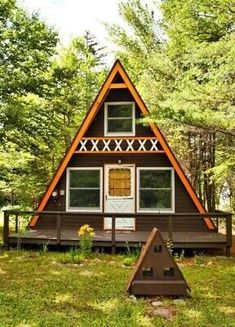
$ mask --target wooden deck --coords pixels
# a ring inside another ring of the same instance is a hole
[[[6,211],[4,213],[4,220],[3,239],[5,248],[19,244],[23,245],[30,244],[41,245],[45,244],[50,245],[75,246],[79,245],[79,238],[77,234],[78,227],[66,228],[62,225],[62,217],[71,216],[75,216],[77,220],[77,225],[79,225],[79,221],[83,218],[84,214],[75,212],[70,213],[57,211],[46,211],[42,212],[32,211]],[[168,224],[166,229],[160,229],[163,236],[164,240],[172,240],[174,248],[191,249],[210,249],[217,248],[226,250],[226,255],[230,256],[230,249],[232,245],[232,213],[217,212],[215,213],[185,213],[161,214],[166,220]],[[95,228],[94,246],[101,247],[110,247],[114,254],[116,247],[126,247],[127,245],[131,247],[140,245],[145,243],[152,227],[138,230],[138,224],[135,231],[119,231],[115,230],[116,223],[116,218],[121,217],[142,217],[142,214],[126,213],[89,213],[89,216],[94,219],[108,217],[112,217],[111,231],[105,231],[100,228]],[[183,229],[174,230],[177,222],[182,216],[189,217],[198,217],[202,220],[205,216],[213,218],[217,221],[215,230],[207,231],[190,231]],[[51,215],[55,221],[55,228],[42,228],[26,230],[23,234],[18,232],[19,228],[19,219],[20,215],[28,215],[31,217],[37,215]],[[157,214],[145,214],[145,220],[155,217],[157,227]],[[219,223],[221,219],[224,221],[223,229],[225,234],[220,233]],[[11,228],[15,228],[13,233],[10,229],[10,218],[15,220],[15,226],[11,223]]]
[[[61,233],[60,240],[58,240],[56,230],[30,230],[19,236],[17,233],[9,233],[9,244],[13,245],[19,242],[22,244],[40,244],[57,245],[55,244],[64,245],[79,245],[79,237],[76,230],[62,230]],[[214,232],[174,232],[172,236],[172,240],[175,248],[226,248],[226,235]],[[126,247],[127,242],[130,247],[137,246],[146,242],[150,231],[115,231],[115,247]],[[105,231],[101,230],[96,232],[94,239],[94,246],[98,246],[109,247],[113,246],[112,241],[112,235],[111,231]],[[166,241],[169,235],[168,232],[162,232],[163,237]]]

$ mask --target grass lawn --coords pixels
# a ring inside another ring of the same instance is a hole
[[[235,326],[234,294],[235,276],[234,258],[218,257],[198,257],[182,260],[180,266],[192,290],[191,298],[185,299],[183,303],[175,304],[173,299],[163,299],[162,308],[170,308],[174,318],[170,320],[154,315],[154,309],[149,300],[131,298],[125,292],[126,285],[132,268],[126,268],[123,264],[124,257],[120,255],[113,256],[105,254],[95,254],[89,259],[81,264],[62,263],[66,254],[57,252],[29,251],[0,251],[0,327],[15,326],[21,327],[72,326],[122,327],[161,326]]]

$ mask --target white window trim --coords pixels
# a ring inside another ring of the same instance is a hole
[[[174,169],[171,167],[137,167],[137,212],[140,213],[154,213],[152,212],[159,213],[175,213],[175,176]],[[147,209],[140,208],[140,171],[142,170],[170,170],[171,172],[171,190],[172,188],[171,196],[172,208],[171,210],[165,209],[167,210],[161,209],[151,209],[145,208]]]
[[[66,211],[71,212],[102,212],[103,208],[103,200],[102,202],[103,194],[103,168],[101,167],[68,167],[66,173]],[[70,194],[69,190],[70,182],[70,171],[74,171],[72,170],[95,170],[100,171],[100,184],[99,182],[100,188],[100,195],[99,204],[100,204],[99,208],[83,207],[74,207],[70,208],[69,206],[70,200],[69,196]]]
[[[105,102],[104,105],[104,136],[135,136],[135,102],[130,101],[128,102]],[[124,104],[122,105],[131,104],[132,106],[132,132],[108,132],[108,106],[111,105],[121,105]]]

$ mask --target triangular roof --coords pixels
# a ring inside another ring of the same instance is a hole
[[[45,193],[40,202],[37,211],[43,211],[53,191],[66,168],[80,141],[85,134],[96,115],[110,89],[123,87],[128,89],[144,116],[148,116],[149,112],[145,104],[119,60],[116,60],[107,77],[93,103],[78,131],[54,175]],[[195,192],[191,184],[184,173],[178,161],[169,146],[162,133],[155,123],[149,123],[150,127],[161,145],[171,163],[186,189],[196,207],[200,213],[206,213],[205,209]],[[209,217],[204,219],[209,229],[214,229],[214,225]],[[123,83],[115,83],[114,81],[117,74],[121,76]],[[30,226],[34,226],[39,216],[34,216],[30,222]]]
[[[142,282],[142,288],[144,293],[145,284],[148,285],[147,281],[152,281],[154,286],[154,282],[157,281],[160,283],[166,280],[170,280],[168,276],[164,277],[164,268],[170,267],[168,268],[174,269],[174,273],[170,278],[172,283],[181,281],[188,290],[190,289],[181,271],[178,266],[167,247],[165,243],[159,230],[154,227],[151,232],[136,264],[133,272],[129,280],[127,287],[127,291],[131,293],[133,284],[138,283],[139,286]],[[144,276],[143,269],[149,268],[151,266],[152,272],[151,270],[152,276],[150,275]],[[145,293],[141,294],[145,296]],[[170,288],[173,286],[171,284]],[[166,293],[167,296],[167,290]]]

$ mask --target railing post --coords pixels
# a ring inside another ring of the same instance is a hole
[[[219,217],[216,217],[216,224],[217,232],[219,232]]]
[[[111,238],[112,254],[115,254],[116,250],[116,246],[115,233],[115,215],[113,215],[111,219],[112,219],[112,229]]]
[[[173,233],[172,235],[173,229],[173,219],[171,215],[168,217],[168,238],[172,243],[173,241]]]
[[[4,211],[4,219],[3,236],[3,242],[6,249],[7,251],[9,248],[9,215],[8,213]]]
[[[229,257],[230,255],[230,249],[232,245],[232,216],[231,214],[226,217],[226,256]]]
[[[18,218],[19,214],[17,212],[15,215],[15,233],[18,233]]]
[[[57,214],[56,224],[57,236],[57,245],[60,245],[61,241],[61,216],[58,212]]]

